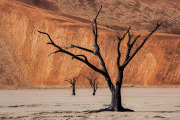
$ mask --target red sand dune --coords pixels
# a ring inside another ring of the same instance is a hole
[[[106,86],[105,82],[103,77],[86,66],[77,60],[73,60],[68,56],[60,53],[49,56],[47,55],[56,49],[51,46],[44,44],[49,41],[48,37],[37,32],[37,30],[48,32],[51,36],[53,40],[61,46],[68,46],[72,43],[81,46],[93,49],[91,45],[93,42],[93,38],[89,23],[96,13],[100,3],[104,6],[98,22],[102,25],[99,28],[99,43],[102,55],[105,60],[110,75],[115,81],[116,75],[116,68],[115,64],[116,58],[116,51],[117,41],[116,36],[124,33],[120,30],[125,30],[130,24],[135,29],[132,31],[135,35],[142,34],[142,37],[134,47],[137,47],[138,43],[144,38],[147,33],[143,32],[152,30],[156,23],[156,19],[163,17],[163,19],[169,18],[168,19],[167,23],[162,26],[159,31],[152,36],[127,67],[125,70],[124,81],[124,85],[131,86],[180,86],[180,58],[179,54],[180,42],[180,37],[178,29],[180,23],[178,18],[179,16],[179,11],[178,6],[179,2],[174,0],[170,2],[161,2],[161,0],[157,0],[153,3],[146,1],[136,0],[133,3],[129,2],[125,3],[121,2],[116,4],[119,9],[114,9],[114,1],[105,1],[97,0],[93,3],[88,0],[85,2],[77,1],[73,4],[70,4],[73,0],[59,0],[57,4],[51,0],[0,0],[0,51],[1,52],[0,57],[0,88],[42,87],[58,87],[69,86],[68,82],[64,82],[64,79],[73,77],[82,74],[78,82],[77,81],[78,86],[87,86],[88,82],[83,76],[87,76],[98,79],[101,86]],[[79,54],[83,54],[87,55],[90,62],[99,67],[99,64],[97,58],[80,50],[72,49],[69,51]],[[126,40],[122,43],[122,47],[123,54],[125,54],[126,48]],[[139,12],[138,13],[133,4],[138,3],[136,6],[141,5]],[[164,14],[156,15],[156,13],[162,9],[164,9]],[[128,11],[128,6],[135,9],[133,10]],[[158,4],[158,10],[154,11]],[[122,13],[127,15],[123,17]],[[95,4],[96,8],[92,8]],[[149,11],[149,15],[145,13]]]

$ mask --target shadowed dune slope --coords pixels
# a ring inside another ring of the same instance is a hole
[[[158,21],[156,20],[162,19],[163,21],[167,21],[159,31],[159,32],[175,34],[180,34],[180,7],[179,9],[180,4],[179,0],[17,0],[27,5],[29,5],[41,8],[47,10],[51,11],[55,14],[63,14],[68,16],[71,15],[73,16],[70,16],[76,19],[80,19],[77,17],[84,18],[90,20],[92,20],[100,6],[100,5],[104,6],[98,20],[100,21],[99,23],[107,27],[117,30],[125,30],[128,26],[132,26],[132,29],[139,31],[146,32],[150,32],[152,27],[152,23]]]
[[[71,78],[80,74],[82,74],[77,83],[77,86],[86,86],[89,84],[87,80],[85,80],[84,76],[88,76],[94,78],[98,78],[100,86],[106,86],[104,78],[77,60],[72,60],[69,56],[60,53],[54,54],[48,57],[49,53],[55,51],[55,48],[46,44],[49,40],[47,36],[38,33],[37,30],[48,32],[56,43],[61,46],[69,46],[71,43],[77,45],[92,49],[93,37],[90,27],[90,20],[86,19],[89,17],[93,18],[98,9],[92,9],[93,6],[102,2],[104,6],[106,3],[99,0],[94,2],[88,3],[89,1],[82,2],[79,0],[77,4],[84,3],[88,5],[87,10],[83,10],[84,7],[75,10],[76,7],[69,4],[70,0],[65,1],[61,0],[55,2],[42,0],[33,0],[29,1],[21,0],[1,0],[0,3],[0,53],[0,88],[10,88],[33,87],[60,87],[69,86],[69,82],[64,82],[64,79]],[[145,86],[163,86],[161,85],[170,86],[174,85],[176,86],[180,85],[180,79],[179,75],[180,71],[179,61],[180,47],[180,35],[160,33],[155,33],[147,42],[137,55],[125,69],[124,81],[124,85]],[[110,28],[105,27],[104,23],[117,23],[123,19],[118,19],[118,21],[110,20],[111,16],[106,15],[111,13],[113,17],[117,12],[114,13],[105,6],[100,16],[100,20],[97,22],[101,24],[99,27],[99,43],[102,55],[105,60],[110,75],[115,81],[116,77],[116,57],[117,35],[122,35],[124,32]],[[124,29],[130,24],[137,30],[136,25],[141,29],[147,31],[152,30],[156,23],[155,19],[153,20],[146,21],[148,30],[141,26],[143,25],[133,24],[133,18],[132,21],[125,21],[128,23],[122,23],[123,25],[127,25]],[[70,51],[77,54],[83,54],[87,55],[90,62],[99,67],[99,64],[97,58],[80,50],[72,49]],[[136,35],[141,34],[142,38],[134,45],[135,49],[142,40],[148,33],[143,32],[131,31]],[[159,32],[175,33],[171,31],[175,28],[167,29],[165,24]],[[123,42],[121,47],[122,55],[125,55],[127,37]],[[139,0],[140,4],[145,2]],[[131,16],[127,11],[127,15]],[[74,15],[72,16],[73,12],[74,10]],[[82,18],[83,15],[86,18]]]

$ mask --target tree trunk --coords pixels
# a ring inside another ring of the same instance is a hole
[[[111,91],[112,93],[112,97],[111,104],[112,110],[117,111],[123,111],[122,103],[121,96],[121,89],[123,77],[123,70],[125,69],[118,68],[117,78],[116,87],[117,88],[115,88]]]
[[[120,86],[116,84],[116,89],[113,90],[112,93],[111,106],[110,106],[112,110],[117,111],[123,111],[122,103],[121,98],[121,86]]]
[[[95,95],[95,93],[96,91],[94,87],[93,92],[94,97]]]
[[[125,108],[122,106],[121,91],[123,77],[123,73],[124,69],[119,69],[118,72],[116,85],[116,89],[115,87],[112,91],[111,90],[112,96],[110,108],[110,110],[117,111],[126,111],[133,112],[133,110]]]
[[[73,87],[72,91],[72,95],[75,95],[75,85],[71,86]]]

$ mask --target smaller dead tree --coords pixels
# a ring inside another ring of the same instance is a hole
[[[72,86],[71,85],[72,89],[72,95],[75,95],[75,85],[80,75],[77,77],[72,78],[74,79],[67,79],[63,81],[68,81]]]
[[[94,96],[98,87],[98,84],[97,79],[96,77],[93,81],[91,78],[87,77],[84,78],[87,78],[90,84],[93,89],[93,94]]]

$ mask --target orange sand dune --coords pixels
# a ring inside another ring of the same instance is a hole
[[[158,32],[168,33],[175,34],[180,34],[180,10],[179,8],[180,4],[179,0],[15,0],[17,1],[25,4],[26,5],[34,6],[40,8],[50,11],[55,14],[63,14],[66,16],[72,15],[74,19],[78,19],[83,20],[82,18],[89,19],[87,20],[92,20],[100,7],[101,4],[103,7],[101,14],[99,17],[99,23],[110,28],[117,30],[123,30],[127,29],[128,26],[132,26],[132,29],[139,31],[147,32],[148,31],[150,32],[153,26],[152,23],[156,22],[157,20],[162,19],[163,21],[167,21],[161,28]]]
[[[89,20],[76,16],[77,12],[76,10],[73,17],[68,11],[66,12],[64,6],[61,11],[59,6],[57,11],[53,4],[48,3],[51,7],[46,8],[47,3],[34,5],[33,0],[22,3],[18,0],[1,0],[0,3],[0,53],[1,51],[0,58],[0,88],[42,87],[64,87],[69,85],[64,79],[74,77],[81,74],[76,86],[88,86],[88,81],[83,77],[88,76],[94,78],[98,78],[100,86],[106,86],[105,82],[103,77],[86,66],[77,60],[73,60],[68,56],[60,53],[52,55],[48,57],[49,53],[53,52],[56,49],[51,46],[44,44],[49,41],[48,37],[37,32],[37,30],[48,32],[54,41],[61,46],[69,46],[71,43],[92,49],[93,37],[90,27]],[[126,68],[124,78],[124,86],[130,86],[180,86],[180,71],[179,61],[180,35],[160,33],[156,33],[151,37],[137,55]],[[99,43],[102,55],[105,60],[110,75],[115,81],[116,75],[116,68],[115,64],[116,58],[117,35],[122,35],[123,32],[115,30],[112,28],[103,27],[104,22],[99,28]],[[90,62],[99,67],[99,64],[97,58],[80,50],[72,49],[70,51],[77,54],[83,54],[87,55]],[[126,39],[122,44],[122,55],[124,55],[126,50]],[[144,38],[147,33],[133,31],[134,35],[142,34],[142,38],[139,42]],[[104,12],[101,13],[99,23],[104,19],[103,17],[105,13],[106,7],[104,7]],[[151,25],[150,29],[156,25],[156,21],[146,22]],[[105,19],[105,22],[113,23],[109,20]],[[79,16],[84,16],[82,10]],[[166,33],[173,33],[167,29]],[[163,27],[159,32],[163,31],[165,28]],[[94,14],[98,11],[92,10]],[[135,29],[133,30],[139,30],[134,25]],[[134,46],[137,47],[138,43]],[[131,25],[131,22],[127,23]],[[95,15],[91,13],[90,15]],[[71,10],[73,10],[72,6]]]

